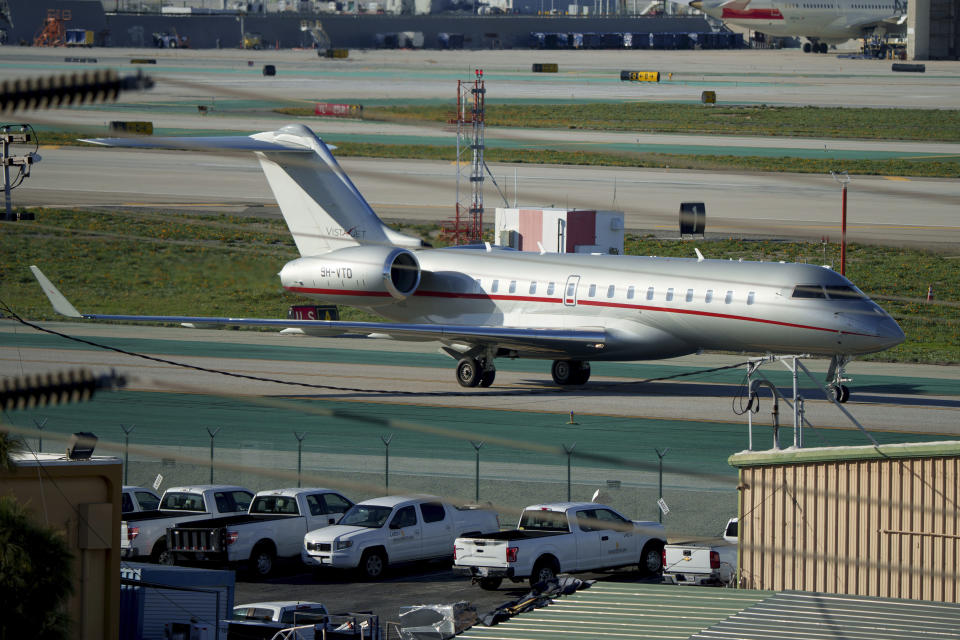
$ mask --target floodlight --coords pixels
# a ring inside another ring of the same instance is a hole
[[[68,442],[66,454],[70,460],[87,460],[92,456],[97,442],[97,437],[92,432],[78,432],[73,434]]]

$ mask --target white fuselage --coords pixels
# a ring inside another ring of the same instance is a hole
[[[901,19],[906,13],[906,3],[899,0],[879,0],[875,2],[863,0],[751,0],[747,2],[722,0],[703,0],[696,6],[708,15],[728,23],[778,37],[800,36],[830,43],[837,43],[862,36],[864,31],[886,21]],[[894,23],[889,23],[890,28],[895,28]]]
[[[610,336],[600,351],[589,345],[565,350],[566,357],[593,360],[627,360],[672,357],[704,349],[769,353],[852,354],[878,351],[902,342],[904,334],[893,319],[843,277],[829,269],[809,264],[574,254],[538,254],[505,250],[431,249],[415,252],[421,268],[421,282],[413,294],[400,301],[361,283],[342,280],[337,284],[319,276],[339,266],[322,255],[289,262],[280,274],[285,289],[329,302],[370,309],[394,322],[442,325],[560,329],[602,328]],[[794,297],[797,285],[846,287],[856,296],[842,299]],[[547,358],[558,357],[558,353],[518,349],[508,355]]]

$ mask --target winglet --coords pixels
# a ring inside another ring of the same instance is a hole
[[[37,266],[31,265],[30,268],[57,313],[65,316],[78,318],[83,316],[75,308],[50,281]]]

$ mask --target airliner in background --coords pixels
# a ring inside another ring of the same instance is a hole
[[[694,0],[688,5],[724,22],[778,37],[805,37],[808,41],[803,47],[804,52],[826,53],[829,44],[838,44],[851,39],[879,35],[904,33],[906,28],[907,10],[907,0]]]
[[[904,334],[896,321],[847,279],[828,268],[809,264],[705,259],[699,251],[690,259],[636,256],[532,253],[483,245],[437,249],[389,228],[380,220],[338,164],[327,145],[304,125],[288,125],[276,131],[244,136],[206,138],[98,139],[91,141],[112,146],[248,150],[255,152],[301,256],[285,265],[278,275],[285,290],[305,297],[365,309],[386,318],[389,322],[366,322],[179,316],[140,316],[79,313],[35,265],[32,270],[58,313],[71,317],[106,320],[297,327],[312,335],[360,334],[404,340],[437,341],[456,362],[456,379],[462,387],[488,387],[494,382],[497,357],[552,360],[551,375],[557,385],[585,384],[590,376],[590,361],[629,361],[667,358],[708,350],[777,354],[808,354],[832,358],[827,382],[839,402],[849,398],[842,371],[851,356],[884,350],[903,342]]]

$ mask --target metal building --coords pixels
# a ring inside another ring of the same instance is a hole
[[[908,27],[907,54],[910,59],[919,60],[934,60],[941,59],[956,60],[960,59],[960,4],[955,0],[910,0],[907,7],[907,23]]]
[[[740,514],[740,586],[749,589],[810,591],[960,603],[960,584],[957,573],[960,551],[960,441],[946,442],[738,453],[729,458],[730,465],[739,468]]]

